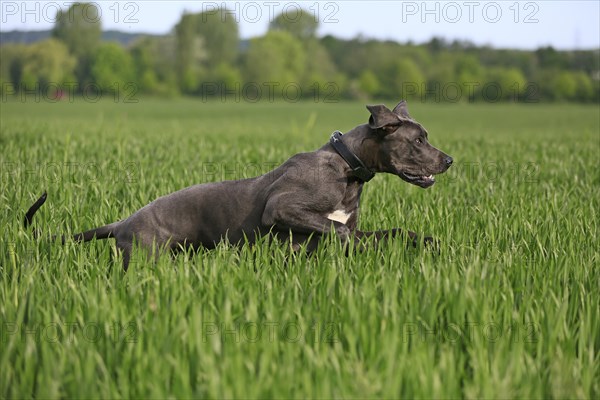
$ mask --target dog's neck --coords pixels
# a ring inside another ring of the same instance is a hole
[[[352,171],[352,175],[362,182],[368,182],[374,177],[375,173],[365,166],[358,156],[346,146],[342,139],[342,133],[338,131],[335,131],[330,138],[330,143],[336,151],[346,162]]]
[[[387,172],[384,168],[381,161],[377,142],[371,129],[366,123],[365,125],[361,125],[349,131],[342,136],[342,141],[350,151],[356,155],[368,169],[374,172]],[[350,171],[349,166],[348,169]]]

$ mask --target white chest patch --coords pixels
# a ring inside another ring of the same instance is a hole
[[[343,224],[346,224],[352,213],[346,213],[346,211],[342,210],[335,210],[335,211],[327,215],[327,219],[339,222]]]

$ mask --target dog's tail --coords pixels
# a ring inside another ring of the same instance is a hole
[[[120,222],[116,222],[111,224],[80,233],[74,234],[71,239],[77,242],[86,242],[95,239],[105,239],[114,237],[114,233]],[[33,218],[38,209],[44,204],[47,198],[47,194],[45,191],[40,198],[29,208],[24,217],[24,227],[28,228],[32,223]],[[60,237],[62,243],[64,244],[66,240],[65,236],[54,236],[53,235],[52,240],[56,240],[57,237]],[[39,237],[38,231],[34,229],[34,237]]]
[[[45,202],[47,198],[47,193],[45,190],[44,192],[40,198],[29,208],[25,215],[24,220],[24,226],[26,229],[31,225],[32,221],[34,215],[37,211]]]

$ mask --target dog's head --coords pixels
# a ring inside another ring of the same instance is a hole
[[[409,116],[406,101],[401,101],[393,110],[389,110],[385,105],[366,106],[370,113],[369,122],[370,136],[376,140],[379,153],[377,157],[380,171],[394,174],[408,182],[424,188],[432,186],[435,182],[434,175],[445,172],[454,161],[451,157],[431,145],[428,140],[428,133],[421,125]]]

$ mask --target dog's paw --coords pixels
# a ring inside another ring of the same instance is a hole
[[[427,249],[435,252],[439,254],[441,246],[440,245],[440,241],[430,236],[425,236],[423,239],[423,246]]]
[[[411,242],[412,247],[416,248],[423,247],[429,250],[437,251],[439,254],[440,245],[440,241],[430,236],[426,236],[422,237],[416,235],[411,237]]]

